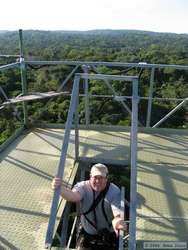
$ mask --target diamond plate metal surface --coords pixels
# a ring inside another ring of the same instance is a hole
[[[47,226],[53,193],[51,189],[51,180],[56,174],[59,161],[62,141],[64,132],[61,130],[53,130],[35,129],[35,130],[25,135],[20,137],[5,151],[1,153],[0,182],[0,249],[21,249],[25,250],[32,249],[44,249],[44,242]],[[73,168],[73,159],[68,157],[65,169],[65,181],[68,181]]]
[[[138,157],[139,161],[138,165],[137,186],[137,216],[136,229],[137,227],[136,237],[138,245],[137,249],[142,249],[143,241],[188,241],[188,197],[188,131],[169,130],[159,134],[160,130],[158,130],[158,133],[150,134],[139,134],[139,150]]]
[[[129,132],[121,131],[111,131],[106,129],[106,130],[97,131],[95,130],[81,130],[80,133],[80,156],[85,157],[90,157],[90,158],[94,157],[100,159],[104,159],[110,163],[111,163],[111,160],[119,161],[126,161],[129,157],[129,148],[130,134]]]
[[[64,129],[45,129],[39,128],[18,137],[5,151],[1,153],[0,190],[0,230],[1,234],[0,239],[0,248],[5,249],[19,249],[23,250],[34,249],[44,249],[44,242],[52,199],[51,180],[56,174],[61,152],[62,142],[64,134]],[[129,135],[127,132],[107,131],[95,131],[79,130],[80,148],[80,154],[84,156],[104,158],[125,159],[127,155],[124,145],[128,145]],[[68,148],[68,156],[66,161],[65,176],[64,180],[68,180],[72,169],[74,158],[74,130],[70,138],[70,144]]]
[[[142,217],[137,217],[137,240],[148,241],[188,241],[187,235],[188,229],[188,219],[180,218],[174,218],[170,217],[166,218],[158,217],[150,217],[146,218]]]
[[[138,160],[140,161],[152,163],[161,163],[184,164],[188,164],[188,131],[186,130],[164,129],[166,130],[160,129],[154,129],[147,131],[147,129],[146,128],[144,133],[140,132],[138,136]]]
[[[52,179],[56,174],[59,162],[64,131],[63,129],[45,129],[39,128],[22,135],[15,140],[6,150],[0,153],[0,249],[44,249],[44,242],[53,192],[52,194],[50,185]],[[187,209],[188,171],[187,167],[188,159],[187,155],[188,137],[188,133],[183,134],[173,133],[160,134],[158,129],[156,133],[151,134],[147,133],[139,133],[138,174],[137,241],[153,238],[157,235],[164,238],[170,236],[177,238],[187,232]],[[130,133],[122,129],[112,130],[108,129],[98,129],[86,130],[82,129],[79,131],[80,151],[80,156],[112,161],[120,160],[125,161],[129,158],[129,147]],[[73,169],[74,153],[74,132],[71,133],[71,142],[68,149],[68,157],[66,161],[65,176],[65,181],[68,180]]]

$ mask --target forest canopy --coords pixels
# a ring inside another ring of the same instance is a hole
[[[163,64],[188,65],[188,34],[160,33],[129,30],[101,30],[85,31],[81,32],[77,31],[48,31],[28,30],[23,32],[24,56],[26,60],[57,60],[90,61],[120,62],[131,63],[145,62],[155,64]],[[164,97],[173,98],[186,98],[188,95],[188,71],[169,68],[155,70],[155,77],[154,96],[160,98]],[[37,67],[27,67],[27,90],[30,92],[41,92],[57,90],[64,79],[69,74],[73,67],[57,65],[59,66]],[[95,124],[122,125],[130,125],[130,116],[124,112],[122,106],[111,99],[99,98],[92,98],[90,105],[91,113],[91,122]],[[47,105],[47,109],[40,112],[38,111],[45,105],[46,101],[32,102],[28,107],[28,112],[32,120],[40,119],[46,122],[55,123],[65,123],[70,99],[67,97],[63,99],[57,97]],[[4,142],[20,124],[23,117],[22,105],[19,104],[14,107],[10,106],[0,110],[0,143]],[[5,71],[0,71],[0,86],[9,98],[16,96],[22,91],[20,72],[18,68]],[[150,76],[150,70],[146,69],[141,72],[137,69],[128,70],[124,73],[122,68],[116,68],[98,67],[97,70],[106,74],[129,74],[140,75],[140,83],[139,92],[140,96],[148,96]],[[19,37],[18,32],[8,32],[0,32],[0,55],[19,55]],[[188,128],[188,110],[186,104],[183,107],[164,123],[164,127],[179,128]],[[172,101],[159,102],[154,100],[152,108],[153,114],[151,124],[154,124],[178,104]],[[91,80],[89,87],[90,94],[110,94],[105,85],[100,83],[95,80]],[[131,94],[131,87],[127,84],[121,86],[115,81],[111,84],[119,95],[127,95]],[[139,119],[144,126],[146,122],[147,104],[146,99],[139,102]],[[4,57],[0,56],[0,64],[4,65],[18,60],[13,57]],[[80,123],[84,123],[84,99],[80,98]],[[71,90],[72,85],[72,81],[68,81],[65,90]],[[1,91],[0,96],[1,103],[5,100]]]

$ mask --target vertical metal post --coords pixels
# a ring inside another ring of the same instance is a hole
[[[22,90],[22,94],[25,95],[27,94],[27,90],[26,73],[26,67],[24,59],[23,46],[23,40],[22,31],[20,28],[19,32],[20,46],[20,64],[21,76]],[[24,126],[27,126],[28,124],[28,118],[27,103],[25,102],[23,102],[23,106],[24,122]]]
[[[152,68],[151,72],[150,81],[149,96],[148,103],[147,112],[147,116],[146,127],[150,127],[151,119],[152,102],[153,93],[154,77],[155,72],[155,68]]]
[[[74,119],[75,127],[75,160],[78,161],[79,155],[79,109],[78,111],[79,105],[79,89],[76,97],[77,100],[76,101],[75,115]]]
[[[89,91],[88,80],[86,77],[84,80],[84,86],[85,102],[85,117],[86,127],[88,127],[90,123],[90,116],[89,101]],[[88,74],[88,66],[86,65],[83,66],[84,73]]]
[[[75,111],[76,103],[76,98],[78,94],[80,77],[79,75],[75,75],[73,87],[68,115],[65,129],[65,133],[61,152],[60,164],[59,162],[57,177],[58,177],[62,179],[64,174],[64,168],[67,154],[69,139],[70,141],[70,135],[73,118],[73,115]],[[55,189],[54,194],[51,208],[48,226],[45,243],[45,248],[50,248],[52,243],[54,230],[55,223],[58,205],[61,188],[60,188],[56,190]]]
[[[121,205],[120,210],[121,208],[120,213],[120,218],[123,220],[125,220],[124,212],[125,206],[125,189],[123,186],[121,189]],[[119,237],[119,250],[123,250],[123,244],[124,230],[120,230]]]
[[[23,48],[23,40],[22,29],[19,29],[19,37],[20,41],[19,39],[20,43],[20,57],[24,57]]]
[[[137,177],[137,140],[138,120],[138,79],[133,79],[133,85],[132,106],[132,113],[131,134],[131,179],[130,200],[130,217],[129,236],[130,234],[129,241],[129,250],[135,250],[136,248],[136,207],[137,191],[136,187]]]

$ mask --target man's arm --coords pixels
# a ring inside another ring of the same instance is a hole
[[[77,191],[73,191],[69,189],[62,186],[62,182],[60,178],[56,177],[52,180],[52,181],[51,185],[53,190],[57,189],[61,187],[61,196],[66,200],[72,202],[79,202],[81,199],[81,194]]]

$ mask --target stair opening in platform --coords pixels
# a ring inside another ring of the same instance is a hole
[[[57,247],[66,247],[71,249],[75,249],[76,245],[76,239],[80,222],[79,213],[77,205],[73,203],[67,203],[62,215],[61,218],[52,246]],[[129,213],[130,191],[130,167],[127,165],[114,165],[104,164],[108,167],[109,171],[109,180],[115,184],[120,188],[123,186],[125,187],[125,220],[129,222]],[[89,177],[90,171],[91,166],[97,162],[92,162],[94,163],[80,164],[82,166],[78,172],[76,178],[75,183],[81,180],[83,176],[81,170],[85,169],[84,170],[85,179],[86,181]],[[124,249],[128,249],[128,243],[126,239]],[[67,227],[63,227],[63,223],[67,223]],[[128,232],[126,232],[127,236]]]

